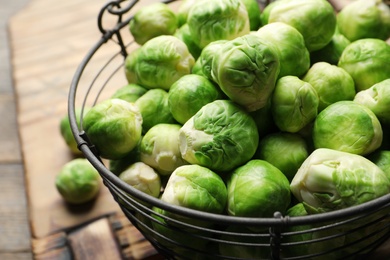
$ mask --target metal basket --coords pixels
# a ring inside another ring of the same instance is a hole
[[[110,171],[84,132],[81,124],[77,126],[75,112],[77,107],[92,106],[109,95],[110,90],[126,83],[123,68],[126,55],[136,47],[126,25],[131,20],[138,1],[116,0],[104,5],[98,15],[98,27],[103,35],[85,56],[75,73],[69,92],[68,109],[72,131],[80,149],[91,163],[99,172],[105,185],[130,221],[160,253],[169,259],[249,259],[256,255],[256,259],[362,259],[390,237],[390,194],[361,205],[328,213],[298,217],[287,217],[276,211],[273,218],[248,218],[206,213],[168,204],[145,194],[126,184]],[[152,210],[152,206],[170,213],[168,217]],[[104,23],[114,24],[109,30],[105,29]],[[177,4],[181,1],[162,1],[171,4]],[[265,2],[258,2],[264,6]]]

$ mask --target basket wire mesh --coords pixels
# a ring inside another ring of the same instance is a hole
[[[207,213],[167,204],[156,198],[146,195],[122,181],[107,168],[106,163],[99,155],[83,130],[82,115],[79,126],[76,121],[76,107],[81,106],[83,116],[85,107],[94,105],[110,96],[110,90],[127,83],[122,69],[127,54],[137,47],[126,27],[132,17],[132,13],[137,7],[138,1],[117,0],[109,2],[103,6],[98,16],[98,28],[103,35],[89,51],[82,61],[76,71],[69,91],[68,110],[72,131],[80,149],[95,168],[99,171],[104,183],[129,220],[162,255],[169,259],[249,259],[252,253],[258,256],[257,259],[362,259],[390,237],[390,194],[367,203],[338,211],[307,216],[297,217],[284,216],[276,211],[273,218],[252,218],[236,217]],[[108,12],[113,18],[113,29],[105,29],[104,22]],[[169,212],[169,216],[153,210],[151,206]],[[168,4],[179,4],[180,1],[161,1]],[[267,1],[258,3],[264,7]]]

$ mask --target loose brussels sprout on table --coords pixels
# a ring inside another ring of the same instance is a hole
[[[154,3],[143,7],[135,13],[134,17],[130,20],[129,25],[129,29],[134,38],[137,43],[141,45],[145,43],[149,40],[155,37],[162,35],[173,35],[177,29],[178,25],[176,14],[172,11],[168,5],[163,3]]]
[[[57,175],[55,181],[55,185],[58,191],[64,200],[69,203],[74,204],[80,204],[85,203],[92,200],[97,197],[100,190],[101,183],[100,176],[95,168],[91,165],[87,159],[81,158],[77,158],[79,159],[74,159],[65,164]]]

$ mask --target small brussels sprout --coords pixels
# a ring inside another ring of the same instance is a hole
[[[143,119],[142,126],[142,133],[146,133],[149,129],[155,125],[162,123],[171,124],[176,122],[170,111],[168,103],[168,92],[162,89],[156,88],[158,89],[152,89],[148,90],[145,94],[135,101],[135,104],[139,109]]]
[[[332,65],[326,62],[319,62],[312,65],[302,79],[303,81],[307,82],[314,88],[318,95],[319,99],[318,112],[322,111],[324,109],[331,104],[343,100],[353,100],[356,93],[355,86],[354,82],[351,76],[343,69],[335,65]]]
[[[177,168],[170,176],[161,198],[161,200],[170,204],[184,207],[211,213],[222,214],[225,208],[227,199],[227,191],[225,183],[220,176],[208,168],[197,165],[184,165]]]
[[[369,155],[368,156],[367,158],[379,167],[385,174],[390,181],[390,150],[378,150],[373,153]]]
[[[198,0],[182,0],[180,4],[176,13],[177,20],[178,22],[178,27],[182,27],[183,25],[187,23],[187,19],[189,11],[196,2]]]
[[[229,100],[216,100],[204,106],[191,118],[181,127],[179,135],[180,141],[180,151],[183,158],[190,163],[204,166],[216,171],[229,171],[249,160],[254,154],[257,148],[259,137],[257,128],[254,119],[238,105]]]
[[[115,91],[111,98],[115,98],[122,99],[128,102],[134,102],[140,97],[147,92],[147,89],[139,85],[135,84],[128,84],[124,86]]]
[[[330,105],[318,114],[317,118],[315,120],[312,135],[315,148],[327,148],[351,153],[361,155],[369,154],[379,148],[382,142],[383,137],[383,133],[381,125],[374,113],[365,106],[353,101],[339,101]]]
[[[81,149],[80,151],[72,132],[71,128],[68,113],[61,118],[59,127],[60,133],[67,146],[70,150],[72,154],[77,156],[82,155]],[[77,126],[78,125],[79,127],[80,123],[81,113],[85,114],[88,110],[90,108],[84,108],[84,110],[81,108],[76,108],[75,113]]]
[[[173,35],[178,27],[176,15],[170,8],[167,4],[162,3],[154,3],[141,7],[134,15],[133,19],[130,20],[129,25],[129,29],[134,38],[137,43],[141,45],[145,43],[149,40],[155,37],[162,35]]]
[[[179,123],[183,124],[194,115],[205,105],[222,97],[222,95],[218,87],[216,86],[206,78],[202,76],[193,74],[189,74],[184,76],[174,83],[170,89],[168,95],[168,103],[170,111],[173,116]]]
[[[193,5],[189,11],[187,19],[191,34],[199,47],[203,48],[210,43],[217,40],[230,40],[249,33],[250,31],[250,27],[248,13],[244,4],[239,0],[198,0]]]
[[[186,45],[189,51],[196,61],[198,58],[202,50],[195,42],[194,39],[191,34],[188,24],[185,24],[179,28],[175,33],[174,36],[178,38],[183,41]]]
[[[230,216],[253,217],[273,217],[273,215],[277,210],[283,214],[287,209],[291,200],[289,182],[286,177],[281,171],[271,164],[263,160],[256,160],[254,159],[235,169],[227,178],[227,186],[228,194],[227,211]]]
[[[390,125],[390,78],[373,85],[373,86],[365,90],[363,90],[357,93],[354,98],[354,101],[367,107],[376,115],[380,122],[384,125]]]
[[[55,184],[56,188],[64,200],[69,203],[74,204],[80,204],[85,203],[92,200],[96,198],[100,190],[101,183],[99,174],[96,169],[92,166],[88,160],[83,158],[78,158],[72,160],[68,162],[62,167],[57,175],[55,180]]]
[[[342,8],[338,14],[337,19],[337,25],[339,32],[347,37],[351,42],[365,38],[378,38],[386,41],[390,36],[390,8],[381,0],[356,0],[358,1],[353,1]]]
[[[177,37],[170,35],[162,35],[151,39],[135,51],[131,53],[126,57],[125,68],[126,77],[129,83],[135,83],[149,89],[156,88],[161,88],[165,90],[168,90],[174,82],[182,76],[190,73],[195,61],[193,57],[190,53],[186,44]]]
[[[232,100],[245,108],[249,112],[259,109],[265,106],[269,97],[274,89],[277,78],[280,71],[280,64],[277,49],[267,41],[261,39],[253,34],[248,34],[224,43],[215,55],[212,61],[211,72],[212,78],[220,87],[223,92]]]
[[[310,83],[305,82],[295,76],[284,76],[278,80],[273,94],[271,103],[273,119],[278,128],[282,131],[293,133],[295,133],[301,130],[307,125],[314,120],[317,115],[319,100],[317,93]]]
[[[327,62],[333,65],[337,65],[344,49],[351,43],[345,36],[338,32],[337,28],[336,27],[336,31],[331,40],[326,46],[316,51],[312,51],[310,54],[311,64],[313,64],[317,62]]]
[[[203,48],[201,53],[199,57],[196,62],[198,66],[202,71],[202,73],[200,73],[209,79],[209,80],[214,81],[212,77],[212,63],[219,50],[224,43],[229,42],[226,40],[218,40],[213,42],[212,42]]]
[[[187,164],[182,158],[180,153],[179,142],[179,131],[182,125],[174,124],[158,124],[149,129],[144,136],[141,141],[140,148],[140,160],[158,171],[158,173],[164,176],[170,175],[176,168],[182,165]]]
[[[338,65],[350,74],[354,80],[357,92],[368,88],[386,79],[390,78],[390,45],[384,41],[379,39],[361,39],[351,43],[346,47],[341,56]]]
[[[290,186],[292,194],[297,198],[299,202],[303,202],[308,213],[319,213],[332,211],[358,205],[390,193],[390,181],[382,170],[372,162],[360,155],[329,149],[323,148],[314,150],[304,162],[292,181]]]
[[[261,10],[257,0],[241,0],[241,1],[245,6],[248,13],[250,28],[251,31],[255,31],[259,29],[261,26]]]
[[[276,132],[278,133],[273,133],[266,136],[260,140],[258,150],[257,156],[254,157],[267,161],[276,167],[286,176],[290,182],[305,159],[309,156],[309,152],[308,147],[304,138],[300,135],[296,134],[281,132]]]
[[[140,161],[140,145],[142,138],[143,137],[141,137],[136,147],[133,149],[126,155],[122,158],[114,160],[109,160],[108,162],[109,166],[108,167],[111,172],[118,176],[119,176],[119,174],[125,170],[131,165],[136,162]]]
[[[91,142],[97,149],[101,157],[108,159],[120,159],[129,153],[137,144],[141,137],[142,129],[142,117],[138,108],[132,103],[119,99],[108,99],[99,103],[90,109],[84,118],[83,125],[86,134]]]
[[[120,173],[118,177],[120,179],[136,189],[156,198],[159,197],[161,188],[161,182],[159,174],[151,167],[142,162],[136,162]]]
[[[256,31],[255,35],[266,41],[268,41],[275,46],[278,51],[280,64],[280,72],[278,78],[289,75],[296,76],[301,76],[309,69],[310,65],[310,55],[305,45],[304,38],[298,30],[291,26],[285,23],[279,22],[273,22],[275,23],[266,24]]]
[[[322,0],[308,0],[304,1],[298,0],[279,0],[274,4],[266,7],[264,11],[265,13],[262,18],[263,24],[264,25],[268,23],[279,22],[283,22],[292,26],[298,30],[302,35],[305,41],[305,45],[310,52],[313,51],[318,50],[326,46],[331,40],[336,28],[336,15],[332,6],[328,1]]]

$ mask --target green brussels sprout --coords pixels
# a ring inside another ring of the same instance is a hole
[[[355,86],[354,82],[351,76],[343,69],[335,65],[332,65],[326,62],[319,62],[312,65],[302,79],[303,81],[307,82],[314,88],[318,95],[319,99],[318,112],[322,111],[324,109],[331,104],[338,101],[347,100],[353,100],[356,93]]]
[[[56,177],[55,182],[56,188],[64,200],[69,203],[74,204],[80,204],[88,202],[96,198],[100,190],[101,183],[99,174],[96,169],[92,166],[88,160],[83,158],[78,158],[70,161],[63,165]]]
[[[142,129],[142,116],[137,106],[132,103],[119,99],[109,99],[101,102],[92,107],[84,117],[83,126],[86,134],[93,145],[94,145],[102,158],[109,159],[119,159],[128,154],[131,150],[135,148],[141,137]]]
[[[168,103],[168,92],[162,89],[157,88],[148,90],[145,94],[135,101],[135,104],[139,109],[143,119],[142,126],[142,133],[146,133],[149,129],[155,125],[162,123],[171,124],[176,122],[173,116],[170,111]]]
[[[140,160],[158,171],[158,173],[164,176],[169,175],[178,167],[188,163],[181,157],[179,145],[179,131],[182,125],[174,124],[158,124],[150,128],[143,137],[141,141],[140,148]]]
[[[310,52],[313,51],[318,50],[326,46],[331,40],[336,28],[336,15],[332,6],[328,1],[322,0],[308,0],[304,1],[298,0],[280,0],[275,3],[268,6],[264,9],[264,14],[262,18],[263,25],[275,22],[283,22],[292,26],[298,30],[302,35],[305,41],[305,45]]]
[[[383,133],[381,125],[374,113],[365,106],[353,101],[339,101],[332,104],[319,113],[314,123],[312,135],[315,148],[327,148],[351,153],[361,155],[369,154],[379,148],[382,142],[383,137]]]
[[[111,98],[115,98],[122,99],[128,102],[134,102],[140,97],[147,92],[147,89],[139,85],[135,84],[131,83],[133,84],[128,84],[122,87],[115,91]]]
[[[170,89],[168,95],[168,103],[170,111],[173,116],[179,123],[183,124],[194,115],[205,105],[222,97],[221,93],[218,87],[216,86],[206,78],[202,76],[193,74],[189,74],[184,76],[175,82]]]
[[[220,87],[223,92],[232,100],[245,108],[249,112],[259,109],[265,106],[269,97],[274,89],[275,85],[280,69],[280,64],[277,49],[267,41],[261,39],[253,34],[248,34],[227,42],[222,45],[212,60],[211,73],[213,79]]]
[[[239,0],[197,0],[192,6],[189,11],[187,19],[187,23],[189,26],[191,34],[199,47],[203,48],[210,43],[217,40],[230,40],[249,33],[250,31],[250,27],[248,13],[244,4]]]
[[[292,193],[298,201],[304,203],[306,210],[310,213],[319,213],[332,211],[358,205],[390,193],[390,181],[382,170],[371,161],[360,155],[325,148],[321,148],[313,151],[301,166],[291,183],[290,187]]]
[[[174,36],[178,38],[185,43],[189,51],[196,61],[198,58],[202,50],[201,48],[197,46],[190,32],[188,24],[185,24],[179,28],[175,33]]]
[[[354,79],[356,91],[364,90],[386,79],[390,78],[390,45],[384,41],[379,39],[361,39],[351,43],[346,47],[341,56],[338,65],[340,67],[347,71],[352,77]]]
[[[162,35],[173,35],[178,27],[176,15],[170,8],[167,4],[162,3],[158,2],[159,3],[154,3],[142,7],[134,14],[133,19],[130,20],[129,25],[129,29],[134,38],[135,42],[141,45],[145,43],[149,40],[155,37]]]
[[[189,11],[196,2],[198,0],[182,0],[180,4],[176,13],[177,20],[178,22],[178,27],[182,27],[183,25],[187,23],[187,19]]]
[[[316,118],[318,109],[319,99],[315,90],[310,83],[305,82],[295,76],[284,76],[278,80],[273,94],[271,102],[273,119],[278,128],[282,131],[293,133],[295,133],[301,130]]]
[[[277,211],[283,214],[287,209],[291,200],[289,182],[286,177],[281,171],[271,164],[263,160],[258,160],[254,159],[235,169],[227,178],[227,189],[228,193],[227,211],[230,216],[253,217],[273,217],[273,214]]]
[[[385,174],[390,181],[390,150],[378,150],[373,153],[369,155],[368,156],[367,158],[380,168]]]
[[[331,40],[326,46],[316,51],[312,51],[310,54],[311,64],[313,64],[319,62],[327,62],[333,65],[337,65],[344,49],[351,43],[345,36],[338,32],[338,31],[336,27],[336,31]]]
[[[305,45],[304,38],[298,30],[291,26],[285,23],[279,22],[273,22],[275,23],[266,24],[256,31],[255,35],[266,41],[268,41],[275,46],[278,51],[280,64],[280,72],[278,78],[289,75],[296,76],[301,76],[309,69],[310,65],[310,55]]]
[[[77,143],[73,135],[71,128],[68,113],[61,118],[59,127],[60,133],[67,146],[70,150],[72,154],[78,156],[82,155],[81,149],[80,151],[77,144]],[[84,108],[84,110],[81,108],[76,108],[75,112],[76,120],[77,125],[80,126],[80,123],[81,113],[85,114],[88,110],[90,108]]]
[[[120,179],[136,189],[156,198],[159,197],[161,188],[161,182],[159,174],[151,167],[142,162],[136,162],[120,173],[118,177]]]
[[[390,78],[373,85],[373,86],[365,90],[363,90],[357,93],[354,98],[354,101],[360,104],[364,105],[374,112],[374,113],[382,124],[383,125],[390,125]]]
[[[125,71],[126,77],[129,83],[135,83],[149,89],[156,88],[161,88],[165,90],[169,90],[170,86],[178,79],[182,76],[190,73],[195,61],[193,57],[190,53],[185,43],[175,36],[169,35],[162,35],[153,38],[137,49],[126,57],[125,66]]]
[[[352,42],[364,38],[378,38],[386,41],[390,36],[390,8],[381,0],[356,0],[358,1],[353,1],[342,8],[338,14],[337,19],[337,25],[339,32]]]
[[[175,169],[175,171],[171,174],[161,197],[161,200],[170,204],[184,207],[201,211],[219,214],[223,213],[225,209],[227,198],[227,189],[224,182],[220,176],[208,168],[197,165],[184,165]]]
[[[212,63],[219,50],[224,43],[228,42],[228,40],[218,40],[213,42],[212,42],[203,48],[201,53],[199,57],[196,62],[198,66],[202,71],[201,75],[203,75],[207,78],[212,81],[214,81],[212,77]]]
[[[258,132],[254,119],[238,105],[229,100],[216,100],[204,106],[191,118],[181,127],[179,135],[180,141],[180,150],[182,158],[192,164],[196,164],[207,167],[216,171],[229,171],[249,160],[254,154],[257,148],[259,139]]]
[[[136,162],[140,161],[140,145],[142,138],[143,137],[141,137],[136,147],[133,149],[126,155],[122,158],[114,160],[108,160],[109,167],[108,165],[108,167],[111,172],[118,176],[119,176],[119,174],[125,170],[131,165]]]
[[[245,6],[248,13],[249,22],[251,31],[255,31],[259,29],[261,26],[261,10],[257,0],[241,0],[241,1],[244,5]]]
[[[273,133],[266,136],[260,140],[258,150],[257,156],[254,157],[267,161],[277,168],[286,176],[290,182],[305,159],[309,156],[309,152],[308,147],[304,138],[298,134],[289,133],[281,132],[276,132],[278,133]]]

